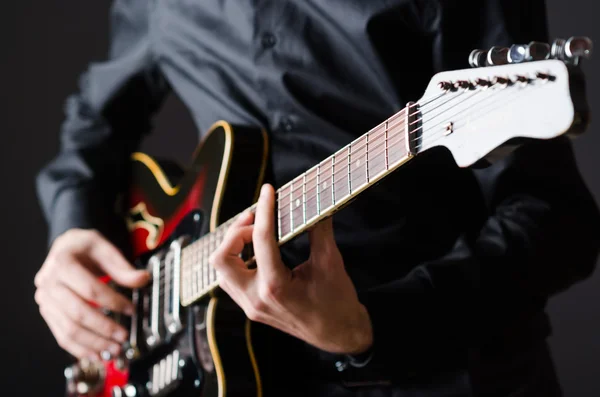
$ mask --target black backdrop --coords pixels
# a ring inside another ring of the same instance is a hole
[[[0,350],[3,362],[0,378],[0,395],[58,396],[63,394],[63,368],[68,362],[68,356],[60,350],[40,317],[34,299],[33,276],[44,259],[46,231],[34,193],[34,174],[57,150],[57,132],[62,119],[62,108],[65,97],[76,88],[77,78],[90,61],[103,59],[107,46],[107,12],[110,1],[80,1],[76,0],[44,1],[19,0],[2,2],[0,9],[0,129],[2,136],[0,151],[2,179],[1,191],[2,227],[0,242],[3,272],[0,278]],[[555,330],[551,342],[566,397],[600,397],[600,272],[596,272],[594,276],[553,300],[550,307]],[[194,127],[177,98],[171,98],[157,121],[157,131],[146,143],[146,151],[187,161],[196,143]],[[552,37],[568,37],[572,35],[585,35],[600,40],[595,2],[587,0],[548,0],[549,16]],[[600,199],[600,177],[597,172],[600,163],[596,152],[600,144],[600,128],[593,122],[590,131],[576,142],[578,160],[583,174],[596,197]],[[599,81],[600,53],[584,66],[588,74],[589,100],[594,113],[600,106]],[[177,133],[177,140],[169,140],[169,132]]]

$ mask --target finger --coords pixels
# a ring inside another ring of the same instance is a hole
[[[133,305],[127,298],[96,278],[90,271],[80,264],[76,262],[68,262],[57,276],[58,281],[68,287],[82,298],[89,302],[93,302],[101,307],[115,312],[124,313],[129,315],[133,314],[134,309]]]
[[[68,340],[64,335],[66,334],[60,322],[54,314],[54,312],[49,305],[40,306],[40,313],[48,326],[59,346],[70,354],[78,358],[90,358],[98,355],[94,351],[86,347]]]
[[[252,224],[254,220],[254,214],[251,210],[247,210],[243,212],[234,220],[234,221],[231,226],[233,227],[238,226],[243,226]]]
[[[311,249],[311,253],[329,253],[337,249],[337,244],[335,240],[332,217],[328,217],[316,224],[309,232],[309,240]]]
[[[278,245],[275,238],[274,197],[274,190],[271,185],[266,184],[262,187],[260,196],[257,204],[252,242],[253,242],[255,256],[258,269],[258,275],[265,280],[271,282],[277,282],[288,279],[289,275],[289,270],[284,266],[282,262]]]
[[[149,281],[150,275],[148,271],[144,270],[139,270],[132,266],[116,247],[106,239],[100,236],[99,238],[95,238],[90,248],[89,253],[90,258],[95,261],[99,268],[101,269],[118,284],[126,287],[133,288],[143,287]]]
[[[120,350],[120,344],[102,337],[91,330],[85,328],[81,325],[75,322],[65,313],[64,309],[59,302],[55,301],[50,297],[46,306],[49,313],[59,326],[61,333],[60,337],[63,344],[68,345],[75,345],[83,347],[88,353],[92,352],[96,353],[107,350],[116,355]]]
[[[37,288],[38,287],[42,286],[48,279],[50,274],[51,274],[51,270],[48,269],[52,267],[50,263],[51,258],[52,257],[48,256],[36,274],[35,278],[34,279],[34,284]]]
[[[210,256],[209,261],[218,273],[220,283],[224,279],[229,281],[237,288],[244,290],[250,280],[251,274],[240,254],[246,244],[252,241],[252,235],[253,225],[248,225],[230,229],[227,234],[218,250]]]
[[[128,333],[125,328],[99,311],[93,308],[70,289],[62,284],[58,284],[48,289],[49,296],[56,302],[57,302],[69,318],[73,321],[92,331],[108,340],[122,343],[127,340]]]
[[[224,238],[219,249],[224,255],[229,256],[234,256],[238,257],[243,250],[246,245],[252,242],[252,237],[254,226],[252,225],[246,225],[248,226],[232,227],[228,232]]]

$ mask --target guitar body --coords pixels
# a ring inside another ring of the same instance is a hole
[[[214,230],[221,222],[241,212],[254,203],[263,180],[266,167],[268,146],[266,132],[247,128],[235,128],[224,122],[219,122],[212,128],[196,151],[191,167],[179,179],[177,185],[173,184],[165,168],[144,153],[133,154],[133,184],[130,192],[127,221],[131,234],[137,266],[145,267],[156,254],[184,236],[189,243]],[[139,315],[132,317],[131,353],[136,357],[128,363],[129,383],[142,395],[175,397],[179,396],[236,397],[262,395],[259,373],[252,346],[250,322],[238,306],[223,293],[212,292],[210,296],[190,306],[180,308],[181,329],[173,333],[160,321],[156,324],[144,324],[143,316],[152,319],[148,302],[150,298],[136,297]],[[159,329],[158,337],[148,340],[153,337],[152,328]]]

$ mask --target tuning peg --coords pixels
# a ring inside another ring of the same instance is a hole
[[[523,62],[527,60],[527,45],[519,44],[515,44],[510,47],[510,48],[508,52],[508,62],[511,63],[519,63]]]
[[[591,57],[593,46],[593,42],[587,37],[572,37],[566,42],[565,49],[565,54],[571,58],[583,57],[587,59]]]
[[[486,63],[489,66],[500,65],[504,65],[509,63],[508,55],[509,53],[509,49],[504,47],[493,47],[487,52]]]
[[[548,59],[551,53],[551,49],[549,44],[541,42],[531,41],[527,46],[526,58],[530,61],[536,61]]]
[[[553,42],[551,50],[551,56],[556,59],[559,59],[564,61],[571,62],[576,65],[578,64],[581,57],[590,58],[593,47],[592,41],[587,37],[574,36],[567,40],[561,39],[557,39]]]
[[[469,65],[474,68],[486,66],[486,59],[487,55],[485,50],[475,49],[470,53],[469,58]]]

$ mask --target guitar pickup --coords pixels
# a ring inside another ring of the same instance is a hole
[[[151,257],[148,262],[147,269],[152,274],[152,280],[148,287],[144,290],[143,305],[143,317],[142,326],[146,341],[147,346],[151,347],[155,346],[163,340],[165,332],[163,312],[163,299],[161,299],[161,284],[163,284],[162,269],[162,265],[164,254],[160,252]]]
[[[164,320],[167,332],[172,336],[181,330],[183,326],[180,314],[180,308],[181,306],[180,297],[182,253],[183,248],[189,243],[190,239],[186,236],[182,236],[171,243],[170,248],[165,258],[164,265]]]

